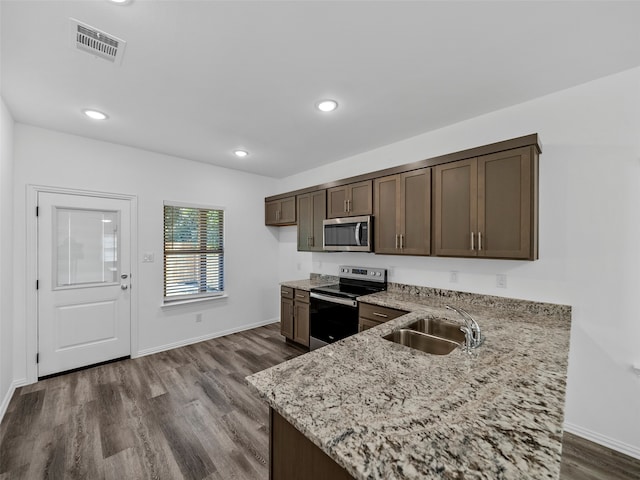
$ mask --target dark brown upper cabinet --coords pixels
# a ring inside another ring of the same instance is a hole
[[[374,230],[375,234],[374,249],[375,253],[382,254],[430,255],[431,219],[431,169],[426,168],[380,178],[374,180]]]
[[[434,254],[439,256],[476,257],[534,260],[538,258],[537,231],[538,152],[535,146],[530,146],[440,165],[434,167]]]
[[[326,190],[319,191],[297,196],[298,228],[298,242],[297,240],[298,251],[323,251],[323,221],[326,217]]]
[[[296,197],[293,196],[272,201],[265,202],[265,225],[271,226],[296,225]]]
[[[372,213],[372,181],[366,181],[327,189],[327,218],[335,218],[352,216],[369,215]]]

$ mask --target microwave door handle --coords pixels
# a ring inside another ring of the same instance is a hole
[[[361,239],[360,241],[361,233],[361,222],[357,222],[355,230],[355,241],[357,246],[361,246]]]

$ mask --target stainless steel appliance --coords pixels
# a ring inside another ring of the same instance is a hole
[[[339,283],[329,286],[313,288],[310,293],[310,349],[314,350],[328,344],[336,342],[358,332],[358,310],[357,297],[385,290],[387,286],[387,276],[386,269],[363,267],[339,266]]]
[[[372,245],[373,234],[372,236],[373,216],[357,216],[323,220],[323,249],[326,251],[360,251],[369,252],[373,250]]]

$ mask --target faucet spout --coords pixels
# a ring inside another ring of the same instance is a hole
[[[446,308],[456,312],[461,316],[466,326],[460,328],[465,334],[467,352],[478,347],[483,343],[484,339],[482,335],[480,327],[474,318],[465,310],[459,307],[455,307],[450,305],[446,305]]]

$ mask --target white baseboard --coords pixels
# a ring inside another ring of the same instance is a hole
[[[259,322],[253,324],[243,325],[239,327],[213,333],[205,335],[163,345],[139,350],[137,354],[132,356],[132,358],[136,358],[153,354],[189,345],[243,331],[279,322],[279,316],[278,318],[270,319]]]
[[[26,379],[22,379],[13,381],[8,390],[0,405],[0,423],[2,420],[6,412],[10,402],[16,389],[27,384]]]
[[[576,425],[569,423],[564,423],[564,430],[568,432],[584,438],[588,440],[637,459],[640,459],[640,447],[631,445]]]

